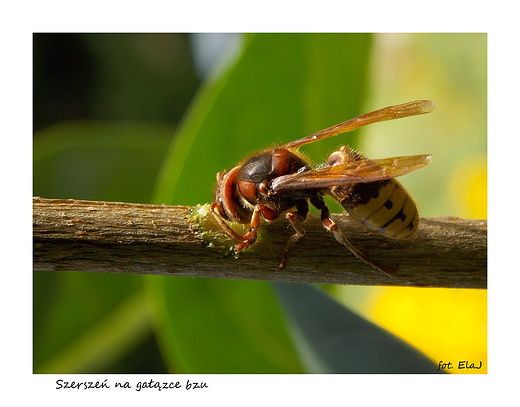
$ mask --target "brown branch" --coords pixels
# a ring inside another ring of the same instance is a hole
[[[423,218],[415,240],[405,243],[388,239],[368,231],[355,220],[344,214],[332,215],[348,238],[359,250],[386,264],[400,266],[394,279],[372,269],[336,242],[332,235],[324,229],[318,215],[311,215],[305,227],[307,235],[300,239],[291,253],[286,271],[277,270],[278,258],[291,232],[285,221],[277,221],[263,227],[258,243],[235,258],[228,254],[231,243],[219,230],[211,216],[202,216],[199,223],[189,215],[193,209],[189,207],[33,198],[34,271],[77,271],[146,274],[315,283],[431,287],[487,288],[487,222],[480,220],[466,220],[455,218]]]

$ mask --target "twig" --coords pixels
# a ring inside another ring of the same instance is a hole
[[[324,229],[318,215],[311,215],[305,226],[306,234],[292,250],[286,271],[277,270],[278,258],[291,233],[286,222],[281,220],[262,227],[259,241],[251,248],[242,252],[237,258],[229,254],[232,243],[202,208],[195,217],[191,216],[194,207],[33,198],[34,271],[76,271],[145,274],[315,283],[431,287],[487,288],[487,222],[480,220],[465,220],[457,218],[422,218],[416,240],[404,243],[391,240],[368,231],[357,221],[344,214],[332,215],[349,239],[359,250],[386,264],[396,264],[399,268],[394,279],[373,270],[336,242],[332,235]]]

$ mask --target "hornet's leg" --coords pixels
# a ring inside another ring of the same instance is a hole
[[[217,208],[216,204],[213,204],[210,209],[214,217],[222,229],[232,238],[237,241],[242,242],[235,245],[235,252],[237,253],[244,249],[249,247],[253,245],[257,238],[258,234],[258,230],[261,224],[260,221],[260,208],[257,204],[253,211],[252,218],[251,218],[249,231],[245,235],[241,235],[234,231],[220,215],[215,209]]]
[[[322,223],[325,228],[333,233],[336,240],[347,248],[358,258],[374,268],[392,277],[396,274],[397,268],[387,266],[380,262],[372,259],[367,255],[364,254],[354,247],[345,237],[341,230],[331,218],[331,214],[322,197],[318,195],[318,196],[311,198],[311,202],[315,207],[321,211],[321,217]]]
[[[292,212],[288,212],[284,215],[295,231],[296,233],[291,236],[284,249],[280,257],[279,270],[285,270],[288,259],[288,255],[290,251],[294,246],[297,240],[304,236],[305,231],[301,225],[306,219],[309,211],[309,206],[307,200],[301,200],[296,203],[296,211]]]

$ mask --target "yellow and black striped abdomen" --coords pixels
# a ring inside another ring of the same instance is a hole
[[[418,211],[413,200],[399,182],[394,179],[367,183],[361,183],[352,185],[348,193],[340,202],[345,209],[354,217],[358,219],[369,228],[388,237],[398,239],[403,239],[411,237],[416,231],[419,221]]]

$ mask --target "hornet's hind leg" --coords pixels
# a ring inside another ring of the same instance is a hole
[[[378,261],[372,259],[367,255],[364,254],[357,249],[347,240],[339,227],[331,218],[331,214],[322,197],[318,195],[317,197],[311,198],[311,202],[315,207],[321,211],[321,218],[323,226],[329,231],[333,233],[336,240],[347,248],[358,258],[374,268],[392,277],[394,276],[397,270],[397,267],[389,267]]]

